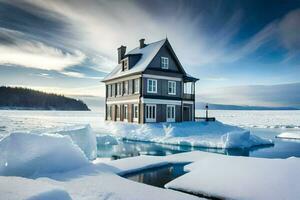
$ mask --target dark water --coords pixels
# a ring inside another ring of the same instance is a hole
[[[116,159],[135,156],[142,155],[150,155],[163,156],[172,154],[197,150],[208,152],[218,153],[227,155],[244,156],[256,157],[271,158],[285,158],[293,156],[300,157],[300,140],[287,140],[276,138],[274,137],[284,130],[278,129],[251,129],[251,133],[266,138],[274,140],[274,145],[254,147],[249,149],[223,149],[205,148],[185,146],[168,145],[146,142],[129,141],[127,140],[119,141],[119,145],[110,145],[98,146],[98,157]]]
[[[135,173],[128,174],[124,176],[126,178],[134,181],[139,182],[158,187],[162,187],[163,188],[165,184],[178,177],[186,173],[184,170],[184,166],[189,163],[183,163],[179,164],[176,164],[168,165],[161,167],[154,168]]]

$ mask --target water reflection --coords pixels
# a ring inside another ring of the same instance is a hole
[[[168,155],[196,150],[215,153],[230,155],[241,156],[250,156],[250,153],[258,149],[267,148],[271,146],[264,146],[256,147],[248,149],[226,149],[210,148],[196,147],[184,146],[174,145],[160,144],[148,142],[144,142],[125,140],[120,140],[117,145],[98,145],[98,157],[106,158],[110,158],[114,160],[122,158],[143,155],[147,155],[164,156]]]
[[[179,164],[167,165],[163,167],[153,168],[148,170],[144,170],[140,172],[125,175],[124,177],[134,181],[139,182],[158,187],[162,187],[163,188],[165,184],[186,173],[184,170],[184,166],[188,163],[183,163]]]

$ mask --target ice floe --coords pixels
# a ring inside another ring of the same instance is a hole
[[[86,125],[82,125],[66,126],[61,128],[55,129],[51,129],[53,130],[48,133],[54,133],[62,135],[66,135],[70,136],[74,143],[79,146],[88,158],[88,159],[92,160],[96,158],[97,156],[97,144],[96,137],[89,124]]]
[[[229,156],[207,153],[203,153],[203,156],[197,161],[189,165],[185,166],[185,170],[190,171],[190,172],[166,184],[165,188],[173,189],[206,196],[223,199],[256,200],[270,199],[277,200],[285,199],[294,200],[299,199],[300,181],[299,183],[300,174],[299,170],[300,166],[300,159],[294,157],[286,159],[271,159],[244,157]]]
[[[88,160],[81,149],[76,145],[73,142],[69,136],[64,136],[57,134],[40,134],[42,135],[27,133],[20,133],[13,133],[3,138],[0,142],[0,175],[11,176],[19,176],[28,177],[35,176],[39,174],[44,174],[67,171],[80,167],[89,163]]]
[[[299,139],[300,141],[300,132],[284,132],[276,136],[277,138],[290,139]]]

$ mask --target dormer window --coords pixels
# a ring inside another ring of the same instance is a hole
[[[122,62],[122,65],[123,71],[128,70],[128,59],[124,59]]]
[[[169,59],[166,57],[161,57],[161,68],[164,69],[168,69],[169,65]]]

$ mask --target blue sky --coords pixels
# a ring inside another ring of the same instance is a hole
[[[86,98],[103,97],[104,86],[98,81],[117,64],[117,48],[121,45],[126,45],[129,50],[138,45],[139,38],[145,38],[147,43],[159,40],[167,36],[182,64],[191,75],[201,78],[197,85],[197,100],[205,102],[227,104],[275,106],[300,106],[299,88],[300,84],[300,1],[254,1],[250,0],[234,1],[173,1],[169,0],[165,1],[98,1],[94,0],[86,1],[76,0],[70,1],[56,0],[39,1],[32,0],[18,1],[14,0],[8,1],[0,0],[0,85],[21,86]]]

